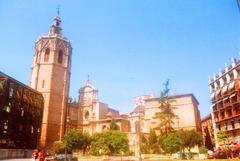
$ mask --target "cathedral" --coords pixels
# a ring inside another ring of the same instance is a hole
[[[110,123],[114,119],[119,130],[127,134],[129,141],[130,150],[136,153],[139,149],[139,132],[143,133],[147,135],[152,128],[156,129],[159,124],[159,120],[155,118],[155,114],[159,111],[159,98],[153,95],[139,96],[135,98],[132,112],[128,113],[124,113],[112,108],[106,103],[102,102],[99,98],[98,90],[94,87],[89,79],[85,83],[79,90],[79,100],[73,102],[69,101],[69,90],[71,70],[71,63],[72,49],[70,41],[62,35],[61,21],[60,16],[55,17],[48,33],[41,36],[36,42],[31,71],[30,86],[34,89],[42,93],[44,100],[44,105],[42,126],[41,130],[40,145],[50,149],[54,141],[61,140],[66,130],[73,128],[85,131],[91,134],[109,129]],[[198,102],[193,94],[182,94],[180,95],[172,95],[170,98],[175,100],[172,105],[174,107],[174,113],[179,117],[174,122],[174,129],[195,129],[199,132],[201,128],[200,121],[200,115],[198,107]]]
[[[129,142],[130,149],[133,153],[138,154],[139,150],[139,133],[143,134],[147,136],[152,128],[158,131],[159,120],[155,118],[155,114],[160,111],[159,106],[159,97],[152,95],[137,96],[134,101],[134,107],[132,112],[128,113],[124,113],[114,109],[110,107],[105,103],[101,102],[98,95],[98,90],[94,88],[90,80],[87,80],[84,86],[80,88],[79,93],[79,101],[69,104],[67,112],[68,117],[67,122],[67,129],[73,128],[82,130],[91,134],[98,132],[102,132],[110,128],[110,121],[115,120],[119,130],[127,134]],[[201,124],[200,113],[198,107],[198,102],[193,94],[182,94],[178,95],[171,95],[169,98],[173,100],[171,106],[175,107],[174,108],[174,113],[178,116],[174,121],[174,129],[177,130],[183,129],[186,130],[194,129],[200,132],[201,130]]]

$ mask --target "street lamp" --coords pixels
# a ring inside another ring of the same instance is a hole
[[[122,158],[124,154],[124,151],[121,151],[121,161],[122,161]]]
[[[65,135],[67,128],[66,130],[67,126],[67,122],[68,114],[68,109],[70,109],[71,101],[72,103],[72,99],[70,96],[68,99],[67,97],[66,106],[65,118],[64,123],[64,135]],[[64,161],[68,160],[67,159],[67,148],[65,148],[65,156]]]
[[[140,109],[139,112],[139,119],[138,117],[139,121],[138,120],[139,124],[138,122],[139,127],[138,131],[139,141],[139,161],[142,161],[141,154],[141,122]]]
[[[66,102],[66,110],[65,114],[64,127],[64,135],[66,133],[67,129],[68,115],[72,101],[72,99],[73,98],[69,97]]]

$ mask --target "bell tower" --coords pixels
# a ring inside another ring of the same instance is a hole
[[[62,36],[61,20],[59,16],[56,16],[53,21],[49,33],[41,36],[35,43],[35,49],[33,57],[33,61],[31,71],[30,86],[43,94],[44,100],[44,109],[42,125],[41,132],[41,136],[40,145],[48,147],[52,146],[53,142],[61,139],[64,133],[65,115],[68,97],[69,95],[69,88],[71,69],[71,61],[72,49],[70,41]]]

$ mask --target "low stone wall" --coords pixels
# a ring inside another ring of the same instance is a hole
[[[33,150],[31,149],[0,149],[0,160],[14,158],[31,158],[31,157]]]

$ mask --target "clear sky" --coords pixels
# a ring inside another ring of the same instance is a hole
[[[171,92],[175,94],[193,93],[200,103],[199,108],[203,118],[210,110],[210,98],[208,82],[208,78],[225,66],[225,63],[230,63],[232,57],[239,58],[240,44],[240,16],[236,0],[73,0],[69,1],[65,0],[16,0],[12,1],[2,0],[0,4],[0,70],[22,82],[28,85],[35,41],[41,34],[47,33],[59,6],[64,36],[71,40],[73,49],[72,68],[70,95],[77,99],[79,88],[83,86],[89,73],[93,85],[99,90],[99,96],[102,101],[121,111],[128,112],[133,110],[134,96],[149,94],[153,92],[158,96],[163,88],[162,84],[166,79],[170,79]]]

